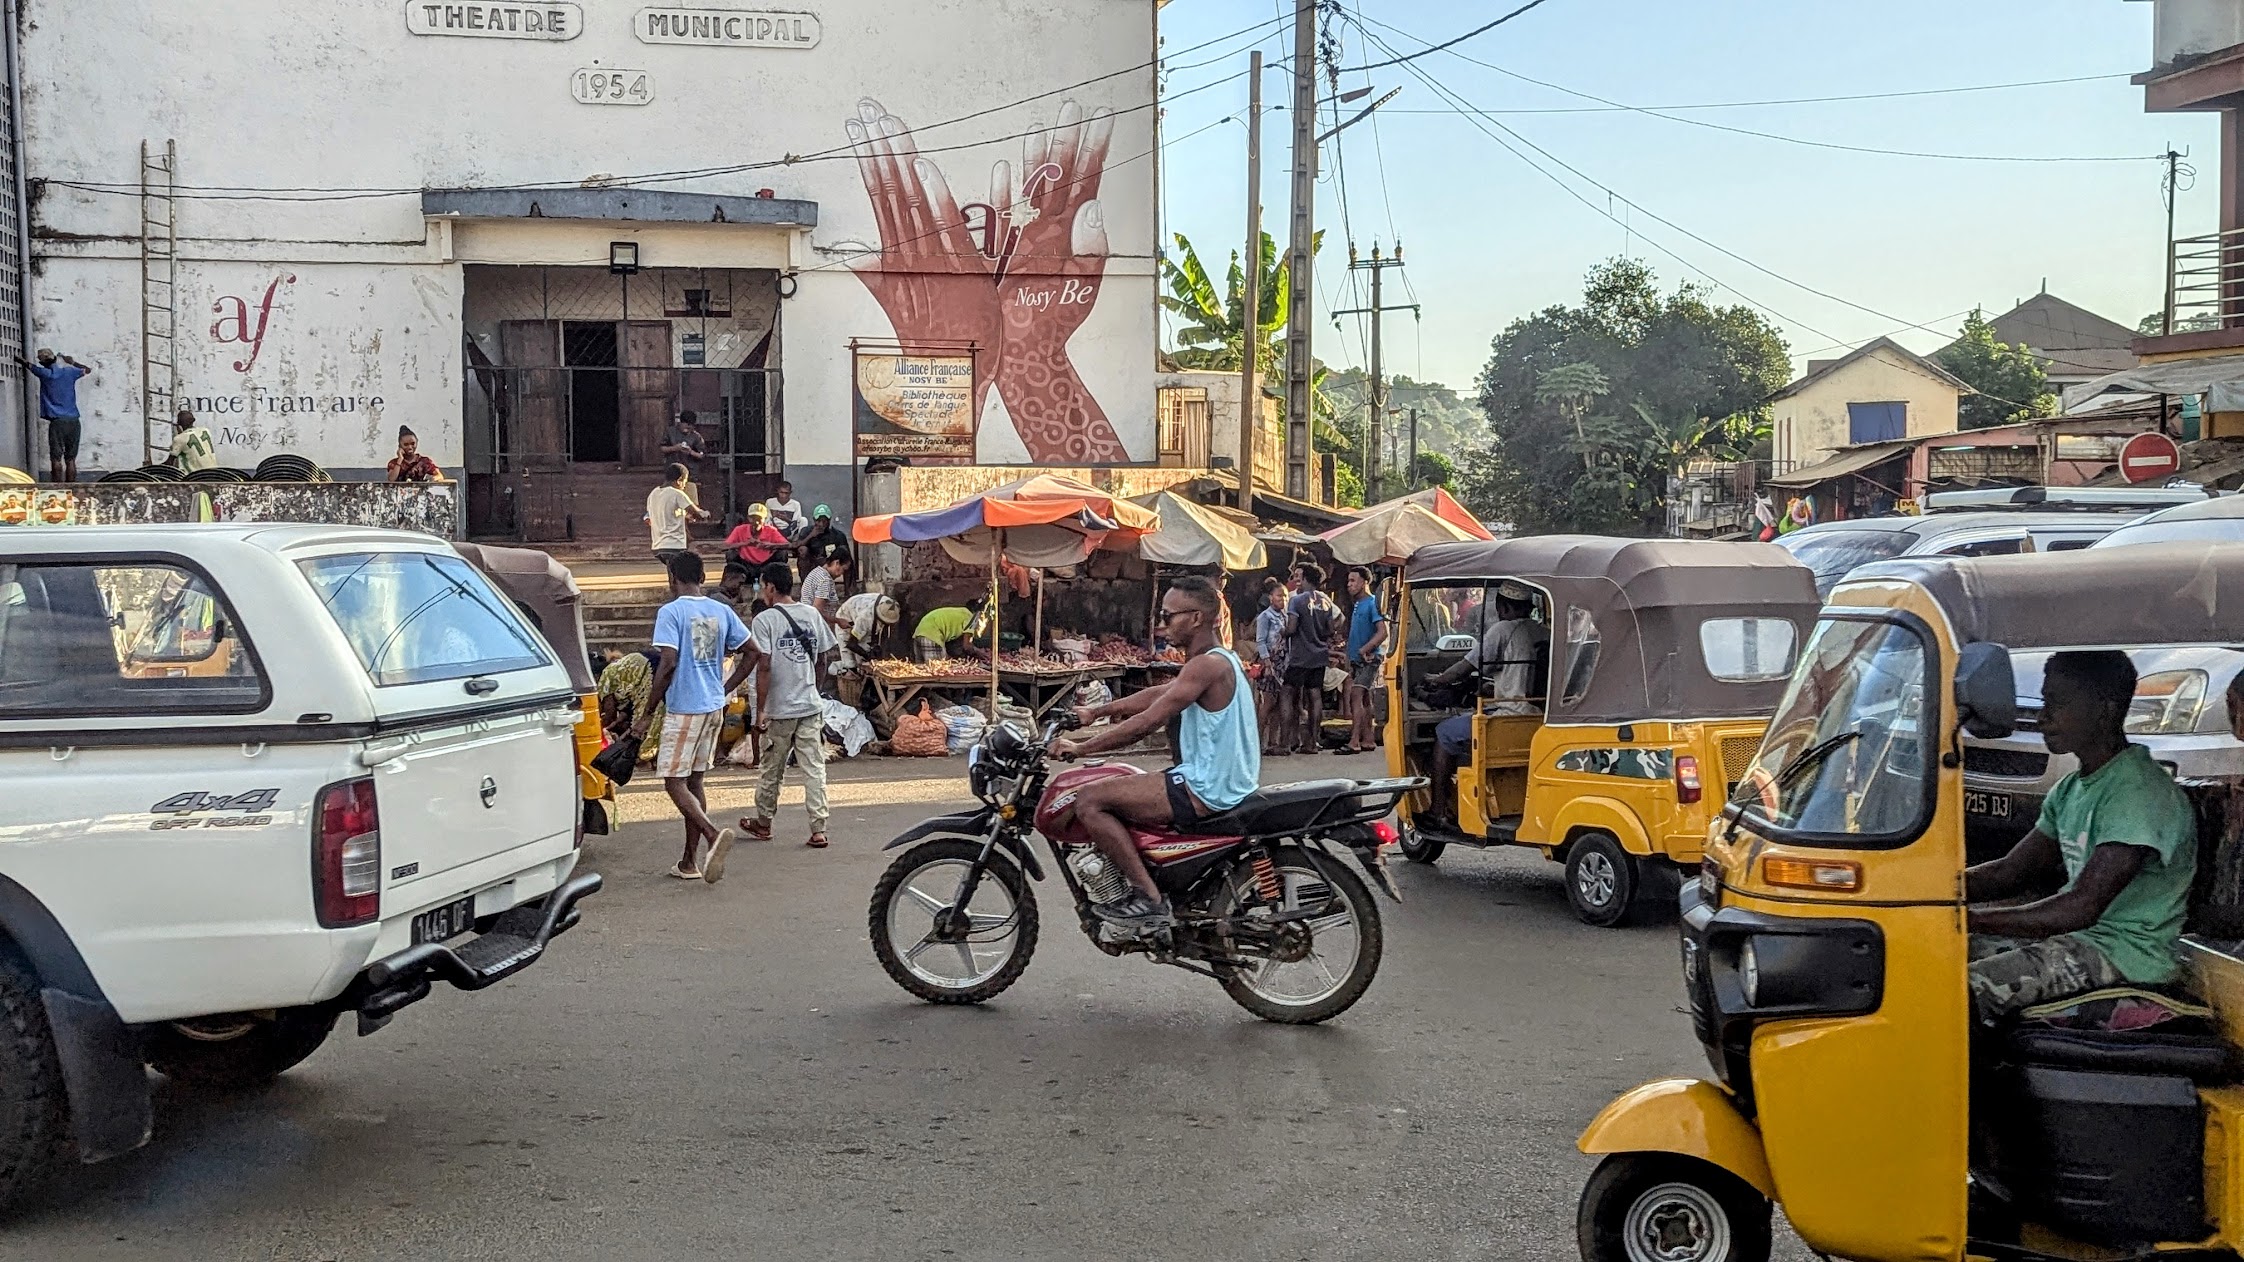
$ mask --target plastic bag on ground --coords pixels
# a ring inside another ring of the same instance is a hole
[[[856,757],[875,737],[873,726],[861,710],[841,700],[829,698],[824,703],[824,725],[828,734],[841,742],[844,757]]]

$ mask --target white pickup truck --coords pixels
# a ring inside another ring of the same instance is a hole
[[[580,699],[561,656],[457,551],[427,535],[331,526],[213,525],[0,529],[0,1204],[19,1193],[70,1141],[82,1160],[102,1160],[145,1144],[152,1125],[146,1066],[184,1082],[222,1088],[264,1081],[311,1055],[345,1012],[368,1034],[439,981],[476,991],[535,962],[601,878],[575,874],[582,826],[572,732]]]

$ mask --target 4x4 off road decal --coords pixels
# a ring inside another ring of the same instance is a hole
[[[278,789],[264,788],[227,796],[203,792],[184,792],[162,800],[148,807],[149,814],[170,817],[155,819],[150,826],[150,830],[172,830],[194,828],[256,827],[270,824],[274,817],[267,812],[277,803]]]

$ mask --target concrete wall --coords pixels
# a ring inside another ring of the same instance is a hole
[[[2244,42],[2244,0],[2156,0],[2154,7],[2153,67],[2164,68],[2181,59],[2212,53]]]
[[[145,524],[209,520],[236,521],[311,522],[415,530],[445,538],[458,538],[459,501],[457,484],[402,485],[360,482],[356,483],[153,484],[141,483],[86,484],[67,488],[0,485],[0,527],[18,527],[30,531],[53,525],[86,524]]]
[[[1848,403],[1901,401],[1906,404],[1906,435],[1911,438],[1957,431],[1959,391],[1883,347],[1774,404],[1774,459],[1797,466],[1822,460],[1850,443]]]
[[[953,0],[927,5],[831,0],[787,35],[727,41],[724,23],[679,38],[649,30],[651,10],[605,0],[560,6],[563,30],[522,38],[526,5],[234,0],[216,7],[79,0],[30,6],[24,38],[25,113],[39,271],[33,337],[102,367],[85,389],[89,468],[137,462],[140,437],[139,142],[177,139],[179,156],[181,394],[243,402],[221,457],[237,464],[285,447],[340,468],[386,460],[395,423],[412,423],[440,463],[459,464],[461,261],[603,264],[606,241],[639,234],[617,225],[516,219],[493,241],[478,223],[423,220],[421,188],[619,185],[634,175],[719,170],[648,187],[816,202],[815,230],[709,224],[648,227],[645,267],[793,267],[797,287],[781,305],[789,466],[824,495],[853,491],[851,342],[975,343],[980,349],[978,459],[1030,463],[1145,461],[1154,458],[1153,76],[1154,0]],[[929,206],[955,202],[972,231],[928,232],[928,211],[878,215],[867,185],[885,172]],[[653,93],[646,104],[586,104],[582,72],[645,72]],[[516,29],[441,32],[469,9],[497,14]],[[260,398],[315,401],[312,410],[261,407]],[[1050,95],[960,122],[947,121],[1046,92]]]

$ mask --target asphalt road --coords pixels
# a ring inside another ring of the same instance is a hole
[[[239,1098],[195,1097],[159,1083],[155,1142],[123,1160],[68,1170],[0,1229],[0,1257],[31,1259],[927,1258],[1572,1259],[1575,1196],[1591,1165],[1571,1147],[1579,1128],[1616,1092],[1649,1077],[1701,1069],[1680,1003],[1672,927],[1590,930],[1567,912],[1556,868],[1530,853],[1451,852],[1433,869],[1399,863],[1407,903],[1387,907],[1387,950],[1380,976],[1356,1008],[1322,1028],[1283,1028],[1252,1019],[1208,980],[1090,948],[1048,884],[1042,942],[1023,980],[985,1008],[938,1008],[910,999],[883,975],[866,945],[866,905],[889,835],[963,797],[962,763],[873,760],[838,768],[833,849],[806,850],[800,805],[783,807],[779,840],[741,848],[716,888],[663,879],[679,843],[658,793],[633,788],[622,833],[595,841],[587,862],[609,878],[577,929],[527,973],[479,996],[444,989],[365,1040],[346,1022],[320,1053],[272,1086]],[[1374,758],[1273,759],[1266,779],[1377,772]],[[744,772],[714,781],[719,805],[746,804]]]

